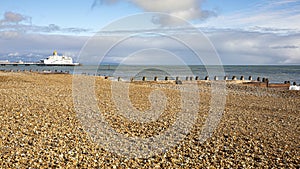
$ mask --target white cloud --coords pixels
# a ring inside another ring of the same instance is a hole
[[[188,21],[205,19],[211,16],[216,16],[216,13],[213,11],[203,10],[201,7],[202,2],[203,4],[203,0],[179,0],[181,1],[175,0],[127,0],[128,2],[133,4],[147,12],[157,12],[166,13],[171,15]],[[161,18],[161,15],[160,18],[156,19],[156,23],[165,26],[180,25],[185,22],[183,22],[177,19],[174,19],[174,17],[169,17],[165,16]],[[94,7],[100,4],[112,4],[120,1],[118,0],[94,0],[92,7]]]
[[[17,52],[13,53],[9,53],[8,56],[11,57],[19,56],[20,54]]]

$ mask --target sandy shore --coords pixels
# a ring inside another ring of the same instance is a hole
[[[220,122],[212,136],[204,142],[200,143],[198,134],[204,123],[210,108],[211,93],[209,83],[199,82],[199,109],[195,123],[182,140],[175,146],[166,151],[148,158],[132,158],[108,151],[106,146],[92,141],[89,134],[85,131],[81,121],[77,117],[73,102],[72,87],[72,75],[62,74],[49,74],[0,72],[0,168],[77,168],[173,168],[262,168],[266,167],[275,168],[300,168],[300,91],[290,91],[246,86],[231,84],[227,84],[226,107]],[[164,111],[156,121],[141,123],[129,120],[118,113],[119,108],[114,101],[119,96],[113,98],[111,88],[113,82],[97,77],[95,89],[99,108],[103,110],[102,114],[113,129],[127,137],[134,137],[147,138],[161,134],[176,121],[176,115],[180,110],[181,96],[177,85],[169,83],[160,84],[139,82],[129,85],[129,97],[134,107],[140,111],[147,111],[151,106],[147,96],[156,89],[160,89],[167,99]]]

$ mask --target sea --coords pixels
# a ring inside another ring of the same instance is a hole
[[[187,77],[194,77],[198,76],[200,79],[204,79],[207,75],[212,80],[216,75],[220,80],[227,76],[229,80],[235,75],[239,80],[242,75],[246,80],[251,76],[254,80],[258,78],[268,78],[271,83],[282,83],[286,81],[295,82],[298,84],[300,83],[300,65],[224,65],[220,66],[188,65],[190,66],[184,65],[174,66],[176,65],[161,66],[128,65],[86,65],[71,67],[73,66],[45,66],[29,65],[30,66],[21,65],[16,66],[10,65],[2,66],[4,65],[0,66],[0,70],[5,71],[11,71],[9,70],[18,71],[31,71],[29,70],[42,72],[43,71],[64,72],[68,72],[71,74],[83,74],[97,76],[110,76],[112,80],[116,80],[119,77],[124,80],[130,80],[133,76],[135,80],[140,80],[145,77],[149,80],[154,79],[154,77],[159,77],[157,78],[163,80],[167,76],[171,79],[178,77],[183,80]]]

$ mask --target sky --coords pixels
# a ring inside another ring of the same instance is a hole
[[[300,64],[300,0],[246,0],[242,1],[230,0],[187,0],[183,1],[173,0],[75,0],[56,0],[46,1],[28,0],[24,1],[8,0],[1,0],[0,5],[0,60],[6,60],[15,61],[19,60],[28,61],[36,61],[46,57],[56,50],[61,54],[68,55],[81,62],[89,64],[101,62],[135,64],[176,64],[183,63],[188,64],[211,63],[208,58],[218,57],[223,65],[240,64],[244,65],[261,64],[265,65],[274,64]]]

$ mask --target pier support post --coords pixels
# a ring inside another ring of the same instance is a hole
[[[118,77],[118,81],[121,81],[121,77]]]
[[[193,79],[192,75],[190,78],[190,81],[194,80]]]
[[[249,76],[248,80],[252,81],[253,80],[252,76]]]
[[[176,80],[176,81],[180,80],[180,79],[177,75]]]
[[[145,76],[143,78],[142,76],[142,81],[146,81],[147,80]]]
[[[218,80],[218,76],[214,76],[214,80],[218,81],[216,80]]]
[[[156,75],[154,78],[154,81],[158,81],[158,77]]]
[[[224,79],[225,81],[228,80],[228,76],[224,76]]]
[[[238,77],[234,76],[233,75],[232,80],[237,80],[237,78]]]
[[[241,76],[240,80],[244,81],[244,79],[245,81],[244,76]]]
[[[195,79],[197,82],[199,80],[199,76],[196,76]]]
[[[207,76],[206,75],[205,80],[209,80],[209,76]]]
[[[130,80],[132,82],[134,82],[134,77],[131,77]]]
[[[167,75],[165,78],[165,81],[168,81],[169,79],[169,77]]]

